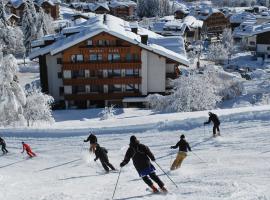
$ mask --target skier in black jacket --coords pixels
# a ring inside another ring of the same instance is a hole
[[[171,167],[171,171],[172,170],[178,169],[181,165],[183,161],[186,157],[187,155],[187,151],[191,151],[190,145],[189,144],[185,139],[185,135],[181,135],[180,137],[180,141],[174,146],[171,146],[171,149],[174,149],[179,148],[179,151],[176,158],[173,163]]]
[[[6,148],[6,144],[3,138],[0,137],[0,145],[2,146],[2,150],[3,154],[9,153],[8,152],[8,150]]]
[[[112,168],[110,169],[115,170],[114,166],[110,163],[107,155],[108,151],[103,147],[99,147],[101,146],[98,143],[94,144],[95,153],[96,157],[94,160],[95,161],[97,161],[99,158],[102,165],[106,172],[109,172],[109,168]]]
[[[153,192],[158,192],[158,190],[155,186],[151,180],[155,181],[163,192],[167,192],[167,190],[164,186],[164,184],[155,173],[155,167],[151,164],[150,159],[155,162],[155,157],[147,146],[140,143],[135,136],[131,136],[130,139],[130,144],[128,149],[125,155],[124,159],[120,165],[120,167],[122,167],[126,165],[130,160],[132,158],[134,166],[139,174],[147,185],[152,188]],[[150,178],[148,176],[149,174]]]
[[[212,121],[214,125],[213,128],[213,135],[215,138],[216,134],[219,135],[220,135],[220,128],[219,130],[220,121],[217,115],[211,112],[207,113],[209,114],[209,120],[206,122],[204,122],[204,125],[208,124]]]
[[[90,141],[90,147],[89,151],[94,153],[94,144],[98,143],[97,142],[97,137],[93,134],[91,133],[86,140],[83,141],[86,142]]]

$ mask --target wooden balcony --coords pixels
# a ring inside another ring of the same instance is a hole
[[[94,70],[111,69],[140,69],[141,67],[141,61],[135,61],[131,62],[123,61],[111,62],[105,61],[107,62],[98,61],[100,62],[92,62],[74,63],[63,63],[63,70],[86,70],[86,69],[90,70]]]
[[[65,100],[99,100],[108,100],[119,99],[123,99],[125,97],[134,97],[143,96],[139,93],[125,92],[123,93],[101,93],[83,94],[64,94]]]
[[[140,84],[141,82],[141,77],[116,77],[112,78],[101,78],[97,79],[89,78],[85,78],[67,79],[63,79],[63,84],[66,85],[103,85],[120,84]]]

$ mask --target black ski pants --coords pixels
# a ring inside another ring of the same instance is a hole
[[[214,124],[213,129],[213,135],[216,135],[216,131],[220,132],[219,125],[221,124],[217,123],[219,124]]]
[[[9,152],[7,150],[6,148],[6,145],[4,144],[2,144],[2,151],[4,154]]]
[[[104,169],[108,172],[109,170],[110,167],[112,170],[115,170],[114,166],[110,163],[108,162],[110,161],[101,161],[101,163]]]
[[[165,185],[164,184],[159,178],[154,171],[153,173],[149,174],[150,178],[147,176],[142,177],[143,181],[150,187],[154,184],[153,183],[151,180],[151,179],[157,183],[160,188],[161,188]]]

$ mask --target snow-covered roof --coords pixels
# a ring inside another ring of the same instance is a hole
[[[233,35],[235,37],[248,36],[248,37],[256,35],[262,33],[266,32],[270,32],[270,23],[265,23],[260,25],[256,25],[254,24],[256,23],[244,26],[242,24],[237,28],[234,30]]]
[[[123,20],[117,17],[110,15],[98,15],[92,18],[85,22],[81,26],[73,28],[79,32],[67,37],[63,36],[58,38],[58,40],[52,44],[34,51],[30,55],[30,60],[40,55],[44,55],[50,53],[52,56],[67,49],[100,33],[105,32],[119,38],[141,47],[147,50],[155,53],[185,65],[189,65],[184,49],[184,47],[179,41],[179,48],[183,48],[182,51],[175,52],[165,47],[163,47],[167,45],[162,43],[157,44],[153,42],[150,42],[146,45],[141,42],[141,38],[138,34],[143,33],[148,33],[149,41],[151,41],[151,38],[162,38],[162,36],[156,34],[151,31],[141,28],[140,27],[137,34],[132,32],[130,27],[129,22]],[[104,23],[104,18],[107,20]],[[163,44],[164,46],[160,46]]]
[[[113,8],[120,7],[124,7],[122,6],[127,7],[135,6],[137,5],[134,1],[126,0],[113,0],[109,2],[108,5],[108,6]]]
[[[204,6],[206,7],[201,7],[200,9],[200,13],[198,17],[198,19],[203,20],[203,21],[209,18],[212,14],[216,13],[220,13],[224,15],[225,16],[222,12],[215,8],[209,7],[208,7]]]
[[[237,13],[232,15],[230,18],[230,23],[239,23],[239,24],[247,20],[256,20],[256,16],[251,13],[247,12],[240,12],[242,13]]]
[[[188,27],[195,28],[201,28],[203,25],[203,21],[197,19],[193,16],[188,16],[183,19],[183,23],[185,23]]]
[[[35,0],[33,1],[36,5],[40,6],[44,3],[46,2],[47,3],[53,6],[56,4],[58,4],[61,2],[58,0]],[[17,8],[21,6],[25,1],[26,0],[10,0],[11,5],[15,8]]]
[[[14,18],[20,19],[20,17],[14,14],[9,14],[5,17],[8,19],[13,18],[11,17],[16,17]]]
[[[183,13],[188,14],[189,13],[189,9],[188,8],[185,4],[175,1],[173,1],[172,6],[173,12],[180,11]]]

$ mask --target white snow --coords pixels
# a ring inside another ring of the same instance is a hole
[[[139,140],[150,147],[160,165],[178,185],[178,190],[174,186],[157,166],[157,173],[164,182],[169,191],[168,195],[153,195],[146,190],[147,186],[139,177],[131,162],[123,168],[117,189],[115,199],[143,199],[148,200],[152,199],[173,200],[183,199],[196,200],[216,200],[220,199],[239,200],[269,199],[270,195],[269,134],[270,129],[269,122],[270,106],[262,106],[237,109],[220,110],[214,111],[221,116],[221,130],[222,136],[217,138],[211,138],[211,128],[207,126],[203,128],[202,123],[206,120],[207,112],[187,113],[153,113],[147,110],[125,109],[122,114],[118,114],[113,119],[101,121],[94,117],[95,110],[75,111],[59,111],[55,113],[57,130],[51,127],[40,129],[24,129],[19,133],[17,129],[1,130],[6,140],[10,154],[0,157],[0,199],[11,200],[62,200],[111,199],[118,173],[105,174],[99,162],[93,162],[94,156],[88,153],[88,144],[82,142],[88,134],[89,128],[93,128],[98,137],[99,143],[108,149],[111,163],[118,169],[129,143],[129,138],[132,134],[136,134]],[[191,153],[184,161],[182,167],[173,173],[168,171],[177,151],[168,148],[177,142],[180,134],[185,134],[195,154]],[[30,144],[38,157],[29,160],[26,155],[20,154],[22,140]],[[93,119],[87,119],[87,114],[92,115]],[[80,129],[83,123],[88,129]],[[194,155],[197,154],[204,162]]]

